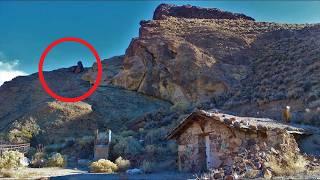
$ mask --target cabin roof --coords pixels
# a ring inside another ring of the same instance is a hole
[[[296,124],[286,124],[282,122],[267,118],[243,117],[236,116],[219,112],[216,110],[211,110],[207,111],[201,110],[197,110],[190,114],[184,119],[168,134],[167,139],[175,139],[186,129],[194,122],[199,120],[210,121],[216,121],[222,123],[231,128],[246,131],[263,131],[281,129],[286,131],[291,134],[295,134],[299,135],[306,134],[306,135],[320,132],[318,128],[311,126]]]

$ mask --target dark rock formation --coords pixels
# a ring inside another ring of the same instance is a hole
[[[195,6],[188,5],[180,6],[165,4],[160,4],[156,9],[154,13],[153,19],[155,20],[159,20],[163,19],[167,16],[169,16],[181,18],[185,18],[206,19],[242,19],[254,21],[255,19],[252,18],[243,14],[237,13],[233,13],[225,11],[221,11],[220,9],[214,8],[203,8]]]
[[[84,69],[83,65],[81,61],[78,61],[77,66],[73,66],[71,69],[72,72],[78,74],[78,73],[82,73],[84,70]]]

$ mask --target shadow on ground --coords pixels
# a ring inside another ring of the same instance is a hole
[[[143,174],[130,175],[126,174],[104,174],[88,173],[71,175],[61,176],[51,177],[51,179],[56,180],[107,180],[124,180],[122,179],[129,180],[178,180],[195,179],[194,175],[190,174],[180,173],[171,172],[169,173],[163,173]]]

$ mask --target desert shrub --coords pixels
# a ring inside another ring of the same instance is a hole
[[[145,142],[148,144],[153,144],[158,142],[162,140],[163,140],[163,139],[167,134],[168,130],[162,127],[163,128],[160,128],[149,130],[145,137]]]
[[[24,154],[17,151],[5,151],[0,157],[0,169],[10,169],[19,167],[23,166],[22,161],[24,158]]]
[[[59,152],[65,148],[66,148],[66,144],[64,143],[61,143],[57,144],[50,144],[45,146],[45,151],[48,153]]]
[[[168,148],[166,144],[154,144],[152,145],[147,145],[145,148],[145,154],[148,159],[157,159],[167,157],[172,154],[170,149]]]
[[[315,100],[309,103],[309,107],[311,108],[315,108],[320,107],[320,99],[316,100]]]
[[[90,166],[90,170],[91,172],[100,173],[112,173],[118,170],[118,166],[114,163],[108,160],[104,159],[100,159],[100,160],[93,162]]]
[[[151,173],[155,171],[156,165],[155,163],[150,161],[144,160],[142,164],[141,169],[146,173]]]
[[[0,133],[0,142],[4,142],[8,139],[6,139],[7,137],[6,133],[2,133],[4,132]]]
[[[115,160],[115,162],[118,167],[119,171],[123,171],[121,172],[125,171],[130,168],[130,164],[131,165],[129,160],[123,159],[121,156],[119,157]]]
[[[145,148],[145,153],[149,156],[154,156],[156,152],[156,148],[155,145],[147,145]]]
[[[66,163],[66,161],[64,157],[59,153],[53,153],[48,159],[47,166],[50,167],[64,167]]]
[[[77,145],[84,146],[85,146],[92,143],[94,140],[94,136],[84,136],[76,140]]]
[[[76,142],[76,139],[73,137],[67,137],[69,138],[65,138],[62,142],[64,144],[64,148],[69,148],[73,146]]]
[[[115,152],[117,152],[118,156],[124,156],[126,157],[131,156],[135,156],[143,152],[143,148],[139,141],[133,137],[129,136],[131,137],[121,138],[120,138],[118,142],[114,145],[113,150]]]
[[[312,86],[311,82],[304,82],[303,87],[304,92],[306,92],[311,90]]]
[[[304,92],[305,93],[303,88],[299,87],[298,88],[290,89],[288,89],[287,96],[288,98],[292,98],[296,99],[303,96]]]
[[[17,143],[21,143],[30,142],[33,136],[37,135],[39,132],[40,128],[33,118],[28,120],[23,123],[17,121],[13,123],[12,127],[8,134],[8,139],[10,142]]]
[[[30,158],[30,159],[34,156],[37,151],[36,148],[32,147],[30,147],[27,152],[26,155],[26,157]]]
[[[190,103],[188,101],[184,100],[181,100],[177,102],[173,105],[175,106],[171,106],[170,110],[174,111],[183,112],[189,109],[190,107]]]
[[[169,152],[170,153],[175,155],[177,153],[178,147],[176,143],[177,142],[171,141],[170,140],[167,144],[167,148]]]
[[[37,154],[36,152],[32,158],[31,163],[30,162],[31,167],[35,167],[40,168],[46,166],[47,162],[47,157],[46,153],[42,152],[37,152]]]
[[[271,168],[273,172],[277,175],[292,175],[296,173],[300,173],[306,170],[307,160],[302,155],[293,153],[292,152],[288,152],[283,155],[283,156],[279,158],[279,157],[275,155],[271,155],[270,154],[269,159],[266,163],[266,167],[267,167]]]
[[[303,114],[301,119],[300,120],[302,119],[302,122],[301,123],[305,124],[309,124],[313,125],[318,126],[319,124],[320,111],[309,109],[307,108],[305,112]]]

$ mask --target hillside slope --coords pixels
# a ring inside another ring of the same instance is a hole
[[[51,143],[58,142],[62,139],[69,137],[81,137],[87,135],[93,135],[95,129],[109,128],[116,132],[126,129],[126,124],[142,117],[149,113],[156,113],[160,111],[166,111],[171,105],[167,102],[131,91],[110,86],[98,88],[96,92],[89,98],[82,102],[76,103],[64,103],[56,101],[44,92],[39,82],[37,74],[24,77],[18,77],[0,87],[0,101],[2,102],[0,108],[0,122],[1,132],[17,130],[21,132],[21,128],[31,126],[38,126],[44,135],[47,135],[46,142]],[[44,73],[50,87],[61,96],[72,97],[78,96],[87,91],[90,86],[88,82],[81,80],[84,73],[78,74],[74,74],[67,68]],[[103,61],[104,66],[112,67],[107,60]],[[19,142],[25,140],[17,137],[15,141]],[[116,71],[118,66],[114,65],[113,70]]]

